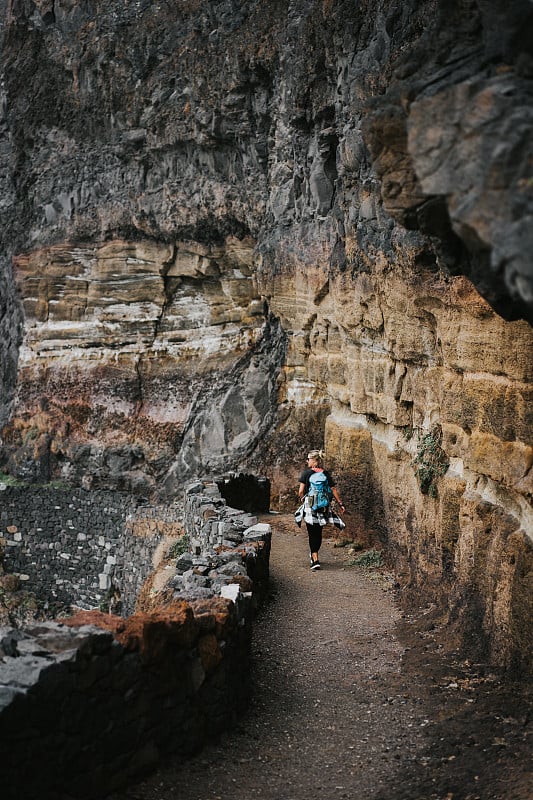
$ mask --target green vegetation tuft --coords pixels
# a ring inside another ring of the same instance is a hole
[[[348,563],[351,566],[355,566],[367,568],[378,568],[383,566],[382,551],[373,549],[363,552]]]
[[[10,486],[21,486],[25,485],[24,482],[8,474],[4,473],[0,471],[0,483]]]
[[[3,484],[7,486],[37,488],[64,489],[72,488],[71,484],[63,480],[57,479],[46,482],[29,482],[0,471],[0,484]]]
[[[421,492],[434,498],[438,497],[437,480],[445,474],[449,466],[449,459],[441,446],[442,438],[442,428],[438,423],[427,433],[423,435],[418,431],[418,451],[413,463]]]
[[[167,558],[172,559],[177,558],[189,550],[189,538],[187,535],[183,535],[175,542],[171,545],[168,551]]]

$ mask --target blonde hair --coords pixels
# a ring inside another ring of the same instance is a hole
[[[319,465],[322,465],[323,461],[325,457],[325,452],[322,450],[312,450],[308,452],[307,459],[311,458],[316,459]]]

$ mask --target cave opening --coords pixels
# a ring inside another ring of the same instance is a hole
[[[268,478],[245,473],[231,473],[226,476],[216,479],[215,483],[223,499],[232,507],[249,512],[260,512],[267,513],[270,509],[270,482]]]

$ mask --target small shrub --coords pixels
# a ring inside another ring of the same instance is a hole
[[[0,472],[0,483],[10,486],[18,486],[23,485],[23,482],[17,479],[12,476],[2,472]]]
[[[402,432],[406,441],[410,441],[414,434],[414,430],[412,426],[411,425],[407,425],[402,427]]]
[[[371,549],[357,556],[351,561],[348,563],[352,566],[356,566],[368,568],[377,568],[383,566],[382,552],[379,550]]]
[[[187,535],[183,535],[172,544],[169,549],[167,555],[168,559],[176,559],[183,554],[188,551],[189,547],[189,538]]]
[[[418,431],[418,451],[413,463],[421,492],[435,498],[438,494],[437,489],[437,480],[445,474],[449,466],[449,460],[445,452],[441,447],[442,437],[442,428],[437,423],[429,432],[423,435]]]

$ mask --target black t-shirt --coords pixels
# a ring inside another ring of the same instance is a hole
[[[307,494],[309,490],[309,479],[311,475],[316,471],[311,468],[306,468],[301,474],[299,478],[299,482],[305,484],[305,493]],[[328,480],[330,487],[334,487],[336,485],[329,471],[324,469],[323,471],[325,475]]]

